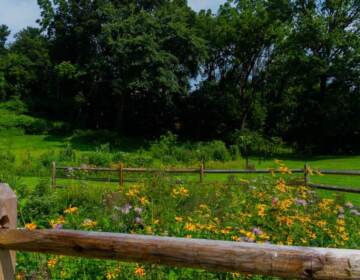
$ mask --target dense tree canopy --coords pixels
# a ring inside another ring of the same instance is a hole
[[[235,135],[255,133],[266,138],[279,137],[301,150],[312,152],[357,152],[360,148],[360,1],[353,0],[230,0],[217,11],[193,12],[185,0],[129,0],[125,1],[103,0],[37,0],[41,9],[40,28],[27,28],[20,32],[12,43],[5,44],[10,31],[5,25],[0,25],[0,98],[4,101],[15,98],[23,100],[34,115],[67,121],[75,127],[110,129],[122,133],[154,136],[169,130],[190,138],[200,139],[219,138],[232,141]]]

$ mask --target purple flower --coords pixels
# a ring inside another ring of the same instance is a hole
[[[339,220],[340,219],[344,219],[345,218],[344,214],[339,214],[341,215],[338,215]]]
[[[302,199],[296,199],[295,201],[296,205],[301,206],[306,206],[307,205],[307,201]]]
[[[61,224],[55,224],[54,226],[53,224],[53,229],[57,230],[61,230],[63,227],[63,225]]]
[[[354,209],[353,208],[350,212],[350,214],[358,216],[360,216],[360,212],[358,210]]]
[[[275,197],[275,198],[272,199],[272,205],[274,206],[278,203],[279,199]]]
[[[135,219],[135,223],[138,224],[143,224],[143,221],[140,217],[136,217]]]
[[[346,207],[350,209],[352,209],[354,207],[352,203],[350,202],[349,202],[345,204]]]
[[[252,232],[256,235],[260,235],[263,234],[262,230],[259,228],[253,228]]]
[[[124,214],[129,214],[131,209],[132,209],[132,206],[129,204],[125,204],[124,206],[120,208],[120,211]]]
[[[143,209],[138,207],[137,206],[134,210],[139,216],[143,211]]]

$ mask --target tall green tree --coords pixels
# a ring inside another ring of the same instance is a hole
[[[189,79],[196,76],[200,59],[203,52],[203,41],[191,30],[195,22],[195,13],[190,10],[183,1],[164,1],[162,5],[155,8],[150,12],[138,7],[138,2],[130,2],[122,5],[108,4],[106,11],[107,19],[101,35],[104,43],[106,66],[112,81],[112,91],[117,107],[116,127],[121,130],[124,126],[124,122],[132,120],[138,121],[137,127],[157,131],[159,126],[165,130],[174,124],[174,118],[176,111],[176,101],[182,96],[186,96],[189,90]],[[130,110],[125,110],[128,105]]]
[[[203,32],[208,44],[208,54],[206,62],[203,67],[204,73],[204,80],[198,94],[203,99],[208,99],[213,106],[212,115],[216,115],[215,119],[205,112],[204,116],[216,122],[211,125],[217,129],[216,134],[225,135],[236,129],[261,129],[266,111],[265,104],[262,104],[262,76],[272,61],[272,55],[278,44],[286,35],[288,24],[291,20],[291,10],[288,1],[241,0],[243,1],[229,1],[221,7],[216,17],[210,11],[200,13],[198,20],[198,31]],[[203,109],[209,112],[208,108]]]
[[[268,77],[269,83],[267,88],[273,92],[269,96],[270,112],[268,121],[269,133],[274,128],[291,142],[295,142],[299,148],[325,152],[332,151],[351,150],[358,138],[360,126],[356,113],[359,109],[359,92],[360,38],[359,34],[360,2],[355,0],[325,0],[321,1],[295,1],[294,10],[295,14],[292,32],[283,43],[279,51],[276,62]]]

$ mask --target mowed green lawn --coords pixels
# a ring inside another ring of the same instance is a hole
[[[75,148],[78,154],[89,151],[94,151],[96,146],[91,142],[74,141],[72,137],[68,137],[45,135],[0,135],[0,150],[8,150],[12,152],[16,155],[18,161],[25,157],[29,152],[32,156],[36,157],[50,150],[56,151],[64,148],[70,144]],[[306,163],[315,169],[359,170],[360,170],[360,155],[358,156],[329,156],[307,157],[285,157],[279,158],[290,168],[303,168],[304,164]],[[341,176],[328,175],[324,176],[312,176],[311,181],[315,183],[348,187],[360,188],[360,176]],[[244,160],[240,159],[236,161],[224,162],[211,162],[207,164],[207,168],[240,169],[244,168]],[[330,197],[334,197],[338,195],[343,195],[346,200],[350,200],[360,206],[360,194],[351,194],[326,191],[319,191],[323,196]],[[252,157],[251,163],[255,165],[256,169],[261,169],[276,168],[277,166],[273,159],[261,160]],[[118,150],[129,152],[136,152],[137,148],[142,148],[141,144],[134,145],[134,143],[129,144],[128,138]],[[225,181],[230,175],[205,175],[205,182],[216,181]],[[261,177],[267,175],[237,175],[236,178],[246,179],[255,178],[261,181]],[[40,178],[31,177],[21,179],[30,186],[37,183]],[[187,180],[198,180],[198,175],[187,176]],[[72,182],[64,179],[61,183],[65,184]],[[141,143],[141,141],[133,141],[136,143]],[[92,184],[100,184],[97,181]],[[177,175],[180,180],[182,176]]]

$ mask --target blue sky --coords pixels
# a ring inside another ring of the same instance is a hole
[[[0,0],[0,24],[5,24],[9,26],[11,30],[13,35],[19,31],[23,28],[27,26],[36,26],[35,22],[40,16],[40,12],[37,5],[37,0]],[[189,5],[195,10],[205,9],[209,8],[216,11],[219,5],[225,2],[225,0],[188,0]]]

